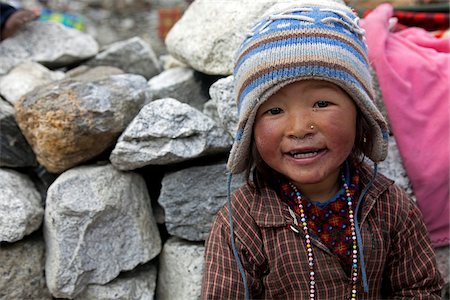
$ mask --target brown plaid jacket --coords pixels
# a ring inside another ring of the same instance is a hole
[[[435,255],[419,210],[413,201],[409,199],[402,189],[379,173],[372,186],[368,191],[362,203],[359,219],[363,241],[364,255],[369,292],[365,294],[361,283],[358,289],[358,299],[439,299],[443,281],[436,265]],[[246,273],[251,299],[309,299],[309,272],[306,248],[301,229],[299,234],[290,229],[293,220],[288,211],[286,204],[282,203],[275,192],[268,188],[263,188],[258,195],[249,185],[245,185],[232,194],[233,217],[236,246]],[[227,205],[218,213],[206,243],[204,271],[202,289],[202,299],[244,299],[244,286],[231,247]],[[342,268],[337,258],[318,240],[313,240],[315,264],[316,299],[350,299],[351,281]],[[360,184],[361,190],[370,181],[373,171],[365,165],[360,172]]]

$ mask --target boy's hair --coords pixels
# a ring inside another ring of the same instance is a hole
[[[304,0],[277,5],[258,21],[238,50],[234,72],[235,90],[239,114],[239,122],[236,136],[227,165],[231,173],[237,174],[250,169],[256,161],[252,162],[252,141],[254,119],[259,106],[282,87],[292,82],[311,79],[328,81],[342,88],[353,100],[357,106],[359,119],[357,126],[357,136],[351,159],[357,159],[362,154],[375,162],[383,161],[387,154],[388,127],[382,115],[373,103],[372,77],[367,56],[367,48],[363,39],[364,31],[358,24],[359,19],[350,8],[343,4],[328,0]],[[361,143],[365,136],[366,143]],[[364,124],[365,129],[360,128]]]

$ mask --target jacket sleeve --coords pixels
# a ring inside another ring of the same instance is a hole
[[[443,280],[437,267],[434,249],[432,248],[430,238],[423,222],[421,213],[417,206],[399,187],[395,187],[391,197],[400,204],[395,216],[396,220],[396,225],[393,232],[391,248],[387,264],[387,269],[385,273],[388,278],[389,299],[441,299],[440,295],[443,284]]]
[[[202,282],[202,295],[201,299],[244,299],[245,291],[244,284],[232,251],[227,210],[223,209],[216,217],[209,235],[206,241],[203,277]],[[262,288],[261,283],[255,274],[251,271],[249,255],[244,245],[237,234],[235,241],[238,252],[243,265],[244,265],[250,297],[254,297],[259,294]]]

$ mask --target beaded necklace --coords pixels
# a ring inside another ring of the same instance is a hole
[[[356,300],[358,273],[358,248],[355,227],[353,205],[355,191],[351,191],[345,179],[345,175],[341,173],[342,185],[344,189],[349,212],[349,220],[351,228],[352,250],[352,266],[351,277],[352,283],[351,300]],[[307,217],[304,210],[304,199],[296,186],[289,182],[289,184],[293,191],[296,197],[296,204],[300,213],[301,226],[304,232],[305,243],[308,254],[309,267],[310,281],[309,285],[310,289],[310,300],[314,300],[315,298],[314,256],[307,221]],[[289,206],[289,211],[294,220],[294,225],[299,225],[295,214]]]

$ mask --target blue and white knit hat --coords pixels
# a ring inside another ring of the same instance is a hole
[[[229,170],[234,174],[240,173],[245,170],[249,163],[250,149],[254,120],[258,107],[273,94],[287,84],[301,80],[312,79],[329,81],[337,85],[349,94],[361,111],[373,132],[369,135],[374,137],[372,151],[364,154],[375,162],[383,161],[387,154],[388,127],[382,115],[373,103],[372,77],[367,56],[367,47],[364,41],[364,31],[358,24],[359,19],[350,8],[343,4],[328,0],[305,0],[283,5],[260,19],[243,42],[237,52],[234,74],[235,86],[235,94],[237,101],[239,116],[238,130],[227,164]]]

